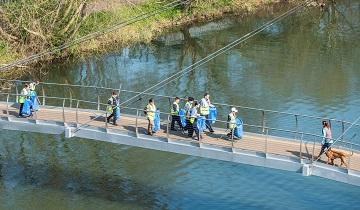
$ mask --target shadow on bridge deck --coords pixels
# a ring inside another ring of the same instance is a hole
[[[228,140],[224,129],[215,128],[215,133],[203,133],[203,139],[199,142],[193,140],[180,131],[170,131],[168,127],[169,122],[166,120],[161,122],[161,130],[152,137],[146,135],[147,122],[144,117],[138,117],[131,115],[122,115],[117,126],[105,122],[104,111],[68,108],[44,106],[30,118],[26,119],[21,118],[17,118],[18,113],[16,104],[9,106],[5,103],[0,103],[0,115],[10,121],[23,122],[34,121],[36,124],[40,122],[50,122],[65,127],[67,126],[76,128],[74,132],[76,137],[76,132],[83,129],[94,128],[99,129],[107,133],[117,133],[132,136],[136,138],[149,139],[154,138],[161,139],[165,142],[179,142],[196,145],[200,145],[214,149],[220,148],[224,151],[234,152],[239,151],[247,151],[261,157],[265,158],[269,157],[282,158],[301,164],[306,163],[311,163],[311,160],[316,158],[320,151],[321,145],[317,143],[284,138],[260,134],[250,133],[245,133],[243,139],[235,141]],[[360,171],[360,153],[355,153],[348,160],[349,165],[348,170]],[[321,163],[326,163],[327,158],[324,154],[319,161]],[[335,164],[340,165],[339,160],[335,160]],[[325,166],[328,167],[337,168],[332,166]],[[167,133],[168,130],[171,132]]]

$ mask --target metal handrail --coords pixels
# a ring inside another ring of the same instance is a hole
[[[294,142],[299,144],[300,148],[299,158],[303,160],[303,153],[302,148],[304,142],[312,142],[311,163],[318,161],[319,157],[314,161],[314,154],[317,143],[317,139],[322,139],[324,136],[316,134],[303,132],[296,130],[296,131],[278,128],[273,128],[268,126],[260,125],[243,124],[243,126],[255,128],[260,128],[264,129],[264,132],[260,133],[260,138],[264,138],[264,148],[263,152],[266,154],[269,153],[268,144],[269,131],[279,131],[294,134],[297,136],[301,135],[300,141],[296,141],[296,136],[295,141],[291,141],[288,137],[272,136],[274,137],[278,137],[282,140]],[[74,99],[75,98],[68,98],[48,96],[42,96],[43,98],[52,99],[58,99],[60,102],[62,99],[62,106],[63,122],[65,126],[66,121],[65,114],[68,109],[65,105],[67,100],[76,101],[76,122],[77,130],[80,130],[81,126],[90,126],[89,122],[84,123],[79,127],[79,121],[78,117],[79,109],[79,103],[92,104],[92,105],[97,104],[97,106],[106,106],[109,104],[90,101]],[[138,126],[139,128],[138,121],[141,117],[142,109],[132,107],[122,106],[121,105],[121,109],[126,109],[136,111],[135,122],[135,135],[139,138]],[[360,144],[349,142],[342,139],[344,134],[334,140],[336,142],[340,142],[347,145],[346,149],[352,151],[360,151],[359,149],[353,149],[353,146],[360,147]],[[167,120],[160,120],[167,123],[166,131],[166,137],[168,140],[170,139],[169,132],[170,134],[169,127],[171,113],[165,112],[159,112],[163,115],[167,116]],[[9,113],[8,106],[9,108],[9,96],[17,96],[21,94],[1,93],[0,95],[6,95],[6,99],[7,113]],[[218,144],[207,142],[191,140],[187,140],[185,141],[197,142],[197,143],[213,145],[219,146]],[[220,146],[228,147],[235,149],[234,143],[234,139],[231,139],[231,145],[222,145]],[[94,113],[97,117],[102,116],[92,111],[98,111],[100,110],[90,109],[88,111]],[[216,122],[221,123],[228,123],[227,121],[219,120],[215,120]],[[108,127],[106,119],[105,120],[105,127],[107,130]],[[272,153],[277,154],[276,151],[270,151],[270,155]],[[304,137],[308,136],[310,140],[305,140]],[[57,106],[42,106],[45,107],[59,107]],[[240,148],[247,150],[253,150],[246,148]],[[107,115],[106,111],[101,111],[104,113]],[[82,109],[83,112],[87,109]],[[350,158],[347,162],[350,163]],[[73,109],[69,107],[70,110],[74,110]],[[351,128],[350,126],[346,131]],[[257,149],[252,151],[258,151]]]
[[[256,128],[264,128],[265,130],[269,130],[278,131],[296,134],[301,134],[303,135],[316,137],[321,139],[324,137],[323,136],[316,134],[290,130],[265,126],[265,127],[257,125],[253,125],[244,123],[243,125],[246,126]],[[59,97],[49,96],[37,96],[39,97],[43,97],[47,99],[49,99],[68,100],[77,101],[77,109],[78,107],[79,102],[81,102],[91,104],[95,104],[105,106],[109,105],[105,103],[101,103],[90,101],[85,100],[70,98]],[[137,111],[138,111],[140,112],[144,110],[136,108],[126,106],[122,106],[119,108]],[[357,144],[344,141],[343,141],[339,139],[337,141],[347,144],[358,146],[360,146],[360,144]],[[1,93],[0,94],[1,95],[14,96],[18,96],[21,94]],[[171,115],[171,113],[167,112],[160,112],[160,114],[167,115]],[[229,123],[226,121],[220,120],[216,120],[216,122],[225,123]],[[331,140],[337,140],[335,139],[331,138],[333,139]],[[64,106],[65,109],[65,103],[63,106]]]
[[[322,120],[326,119],[327,120],[337,122],[342,122],[348,124],[352,124],[351,122],[343,120],[339,120],[334,118],[325,117],[321,117],[312,115],[308,115],[296,113],[287,112],[272,110],[255,108],[253,107],[242,106],[229,104],[219,103],[212,103],[215,105],[219,106],[236,107],[240,109],[244,109],[269,113],[280,114],[298,117],[302,117],[315,119]],[[115,88],[96,86],[83,85],[67,84],[57,83],[41,82],[38,84],[47,85],[52,85],[59,86],[72,87],[89,88],[93,88],[106,90],[108,91],[117,90],[120,88]],[[170,97],[170,99],[175,98],[172,96],[162,95],[151,93],[143,93],[138,91],[126,90],[121,90],[121,92],[131,93],[138,94],[142,93],[142,95],[153,96],[169,99]],[[19,80],[12,80],[0,79],[0,81],[25,83],[29,83],[33,81]],[[355,126],[360,126],[360,124],[355,124]],[[181,100],[186,100],[185,98],[181,98]]]

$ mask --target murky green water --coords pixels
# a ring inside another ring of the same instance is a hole
[[[7,209],[282,209],[327,209],[335,206],[342,209],[358,209],[360,188],[314,177],[303,177],[298,174],[173,154],[128,147],[80,139],[65,139],[61,136],[30,134],[2,130],[0,135],[1,173],[1,185],[0,208]],[[160,94],[201,97],[204,91],[209,91],[214,102],[337,118],[352,121],[359,115],[360,89],[359,83],[360,49],[360,2],[353,0],[345,0],[323,12],[316,8],[305,9],[302,13],[288,18],[214,60],[156,92]],[[228,20],[183,30],[163,37],[149,45],[141,45],[116,51],[103,56],[69,61],[49,67],[52,71],[41,80],[51,82],[104,86],[118,88],[121,83],[123,89],[142,91],[248,32],[268,20],[270,16],[260,16],[237,21]],[[96,101],[95,90],[72,90],[72,96]],[[256,123],[259,118],[252,112],[239,110],[245,121]],[[269,121],[274,120],[274,125],[285,127],[289,120],[280,117],[268,116]],[[69,90],[55,87],[50,94],[60,94],[68,96]],[[158,101],[161,108],[167,111],[168,101]],[[143,107],[145,99],[131,105]],[[307,124],[315,130],[317,125],[315,121]],[[283,9],[275,7],[273,16]]]

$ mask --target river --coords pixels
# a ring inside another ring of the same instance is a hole
[[[330,209],[360,209],[360,188],[316,177],[304,177],[296,173],[142,149],[76,138],[67,140],[61,136],[8,131],[0,131],[1,174],[0,191],[0,209]],[[191,95],[200,98],[205,91],[210,92],[213,102],[230,104],[354,121],[360,113],[360,70],[360,2],[355,0],[338,1],[336,7],[327,7],[322,11],[317,8],[308,8],[285,19],[245,42],[156,92],[160,94],[184,97]],[[47,74],[40,77],[43,82],[50,82],[100,86],[117,88],[121,85],[122,89],[141,91],[151,86],[254,29],[288,8],[277,7],[272,9],[267,8],[268,15],[261,14],[239,20],[227,19],[166,34],[150,44],[139,44],[132,47],[119,49],[100,56],[91,56],[81,59],[72,59],[49,66]],[[97,101],[93,89],[72,90],[72,96]],[[273,126],[285,127],[289,120],[281,117],[268,116],[268,121],[274,121]],[[239,113],[245,121],[255,123],[260,119],[244,109]],[[321,129],[318,121],[304,122],[303,126],[311,127],[312,131]],[[69,90],[54,87],[51,94],[68,96]],[[167,112],[168,102],[159,99],[158,106]],[[145,105],[145,99],[131,104],[140,108]],[[227,109],[218,107],[224,116]],[[126,100],[127,95],[123,94],[120,99]]]

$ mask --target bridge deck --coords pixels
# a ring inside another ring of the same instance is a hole
[[[227,139],[224,129],[215,129],[215,133],[203,133],[203,138],[200,143],[229,148],[233,148],[241,150],[248,150],[262,153],[278,155],[300,159],[300,154],[303,159],[311,159],[313,154],[315,155],[314,159],[319,153],[321,145],[316,142],[314,150],[313,147],[314,143],[304,141],[300,150],[300,141],[293,139],[287,139],[251,133],[245,133],[243,139],[233,142]],[[76,120],[76,110],[74,109],[65,108],[65,123],[74,124],[77,122],[80,127],[85,125],[103,128],[107,127],[106,126],[104,117],[97,117],[100,115],[104,115],[104,111],[78,109],[78,120]],[[53,121],[63,123],[64,116],[62,107],[43,107],[31,118],[36,120]],[[128,115],[122,115],[120,120],[118,122],[118,126],[107,124],[109,130],[112,130],[118,132],[135,133],[136,129],[136,116]],[[166,130],[167,122],[161,122],[161,130],[154,135],[157,137],[169,138],[173,141],[194,141],[190,138],[188,138],[186,134],[183,134],[179,131],[170,131],[168,136]],[[17,107],[14,105],[7,107],[5,103],[0,103],[0,116],[8,116],[16,118],[18,113]],[[360,171],[360,153],[355,153],[349,158],[347,158],[347,163],[349,163],[349,169]],[[147,122],[144,117],[139,117],[137,125],[139,136],[146,135]],[[327,159],[325,155],[323,155],[320,161],[325,162]],[[340,160],[336,160],[335,164],[340,164]],[[347,150],[343,152],[349,153]]]

